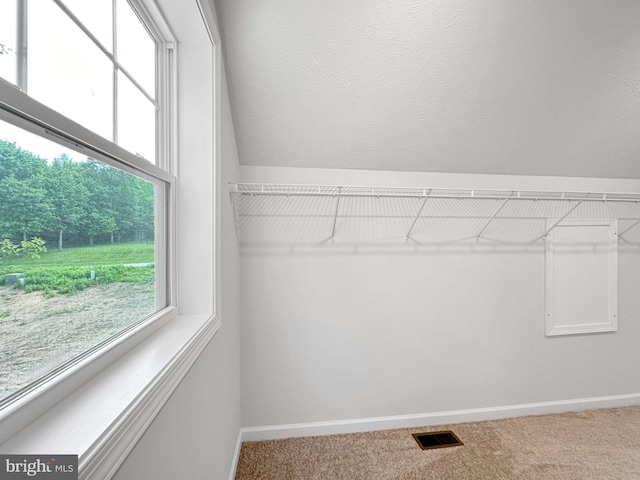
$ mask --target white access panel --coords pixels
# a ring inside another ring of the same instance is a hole
[[[546,302],[545,323],[547,336],[617,331],[617,220],[613,219],[600,220],[565,220],[551,231],[546,238],[546,283],[545,288]],[[553,221],[549,219],[548,226],[554,225]]]

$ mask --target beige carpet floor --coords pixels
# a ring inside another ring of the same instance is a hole
[[[296,438],[282,440],[242,443],[236,480],[322,480],[345,479],[390,480],[493,480],[498,479],[521,480],[615,480],[640,479],[640,406],[552,415],[525,417],[494,421],[316,437]],[[452,429],[465,445],[461,446],[422,451],[411,434]]]

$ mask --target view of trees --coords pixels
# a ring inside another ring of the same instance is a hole
[[[0,140],[0,239],[8,239],[18,243],[36,237],[44,239],[51,250],[55,244],[60,251],[67,244],[76,246],[118,242],[152,240],[154,228],[154,187],[151,183],[92,159],[82,162],[73,161],[64,154],[49,162],[21,148],[14,143]]]

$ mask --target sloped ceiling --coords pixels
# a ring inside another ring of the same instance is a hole
[[[233,112],[241,164],[256,165],[440,172],[640,178],[640,1],[627,0],[220,0],[218,4]]]

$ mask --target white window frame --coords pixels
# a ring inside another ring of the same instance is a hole
[[[169,280],[175,269],[175,264],[173,246],[175,242],[175,203],[176,177],[166,170],[138,157],[113,142],[106,140],[74,121],[67,118],[56,111],[42,104],[3,80],[0,84],[0,119],[109,165],[166,188],[155,188],[156,219],[163,219],[156,223],[155,233],[156,265],[156,313],[150,318],[155,319],[162,318],[176,308],[176,297],[175,284]],[[158,46],[157,52],[158,65],[169,67],[172,63],[175,41],[171,35],[169,42],[160,42],[159,30],[154,27],[154,36]],[[163,121],[164,130],[157,132],[158,138],[168,137],[172,140],[175,122],[169,118],[163,107],[157,119],[165,117]],[[168,100],[175,96],[171,91],[169,78],[165,75],[160,75],[158,91]],[[141,12],[136,8],[137,13],[151,26],[155,25],[148,10]],[[50,379],[48,374],[26,388],[25,391],[35,388],[41,383]],[[125,328],[122,332],[112,337],[112,341],[129,330]],[[90,345],[87,350],[91,351],[94,346]],[[61,0],[52,0],[59,5]],[[162,142],[170,145],[174,142]]]
[[[190,5],[177,5],[169,0],[157,0],[181,26],[181,32],[187,37],[193,24],[185,26],[185,12],[195,5],[207,31],[209,46],[188,41],[181,47],[176,43],[173,52],[180,47],[186,54],[181,63],[173,56],[174,68],[168,75],[175,80],[180,69],[182,80],[178,85],[178,93],[183,99],[180,106],[185,124],[194,112],[204,117],[211,116],[212,129],[200,124],[177,130],[180,141],[170,140],[164,148],[189,159],[189,165],[181,164],[176,188],[171,190],[169,211],[175,225],[171,234],[173,243],[180,249],[170,261],[176,275],[171,275],[171,305],[114,342],[110,348],[100,350],[0,411],[0,453],[33,453],[52,452],[80,454],[80,478],[111,478],[119,466],[221,325],[217,310],[220,282],[215,281],[219,272],[219,163],[220,147],[219,96],[221,63],[220,40],[212,7],[206,0],[196,0]],[[210,48],[212,64],[210,92],[212,104],[187,98],[198,79],[188,74],[209,56],[203,47]],[[21,110],[33,100],[0,80],[0,98],[12,97],[12,106]],[[210,250],[205,261],[190,252],[190,247],[181,239],[199,232]],[[203,273],[204,286],[195,288],[185,282],[179,283],[173,279],[197,268]],[[58,132],[74,138],[73,131],[80,126],[71,122]],[[107,154],[114,145],[103,145],[96,135],[94,148]],[[178,119],[177,97],[170,98],[170,116]],[[145,9],[159,11],[154,0],[139,0]],[[128,156],[130,167],[137,170],[138,162],[145,162],[145,168],[150,168],[149,162]],[[198,190],[180,178],[199,178]],[[57,114],[44,107],[45,124]],[[194,151],[189,145],[208,139]],[[202,176],[203,166],[210,169],[211,177]],[[158,175],[169,175],[158,168]],[[210,296],[210,301],[199,300]]]

